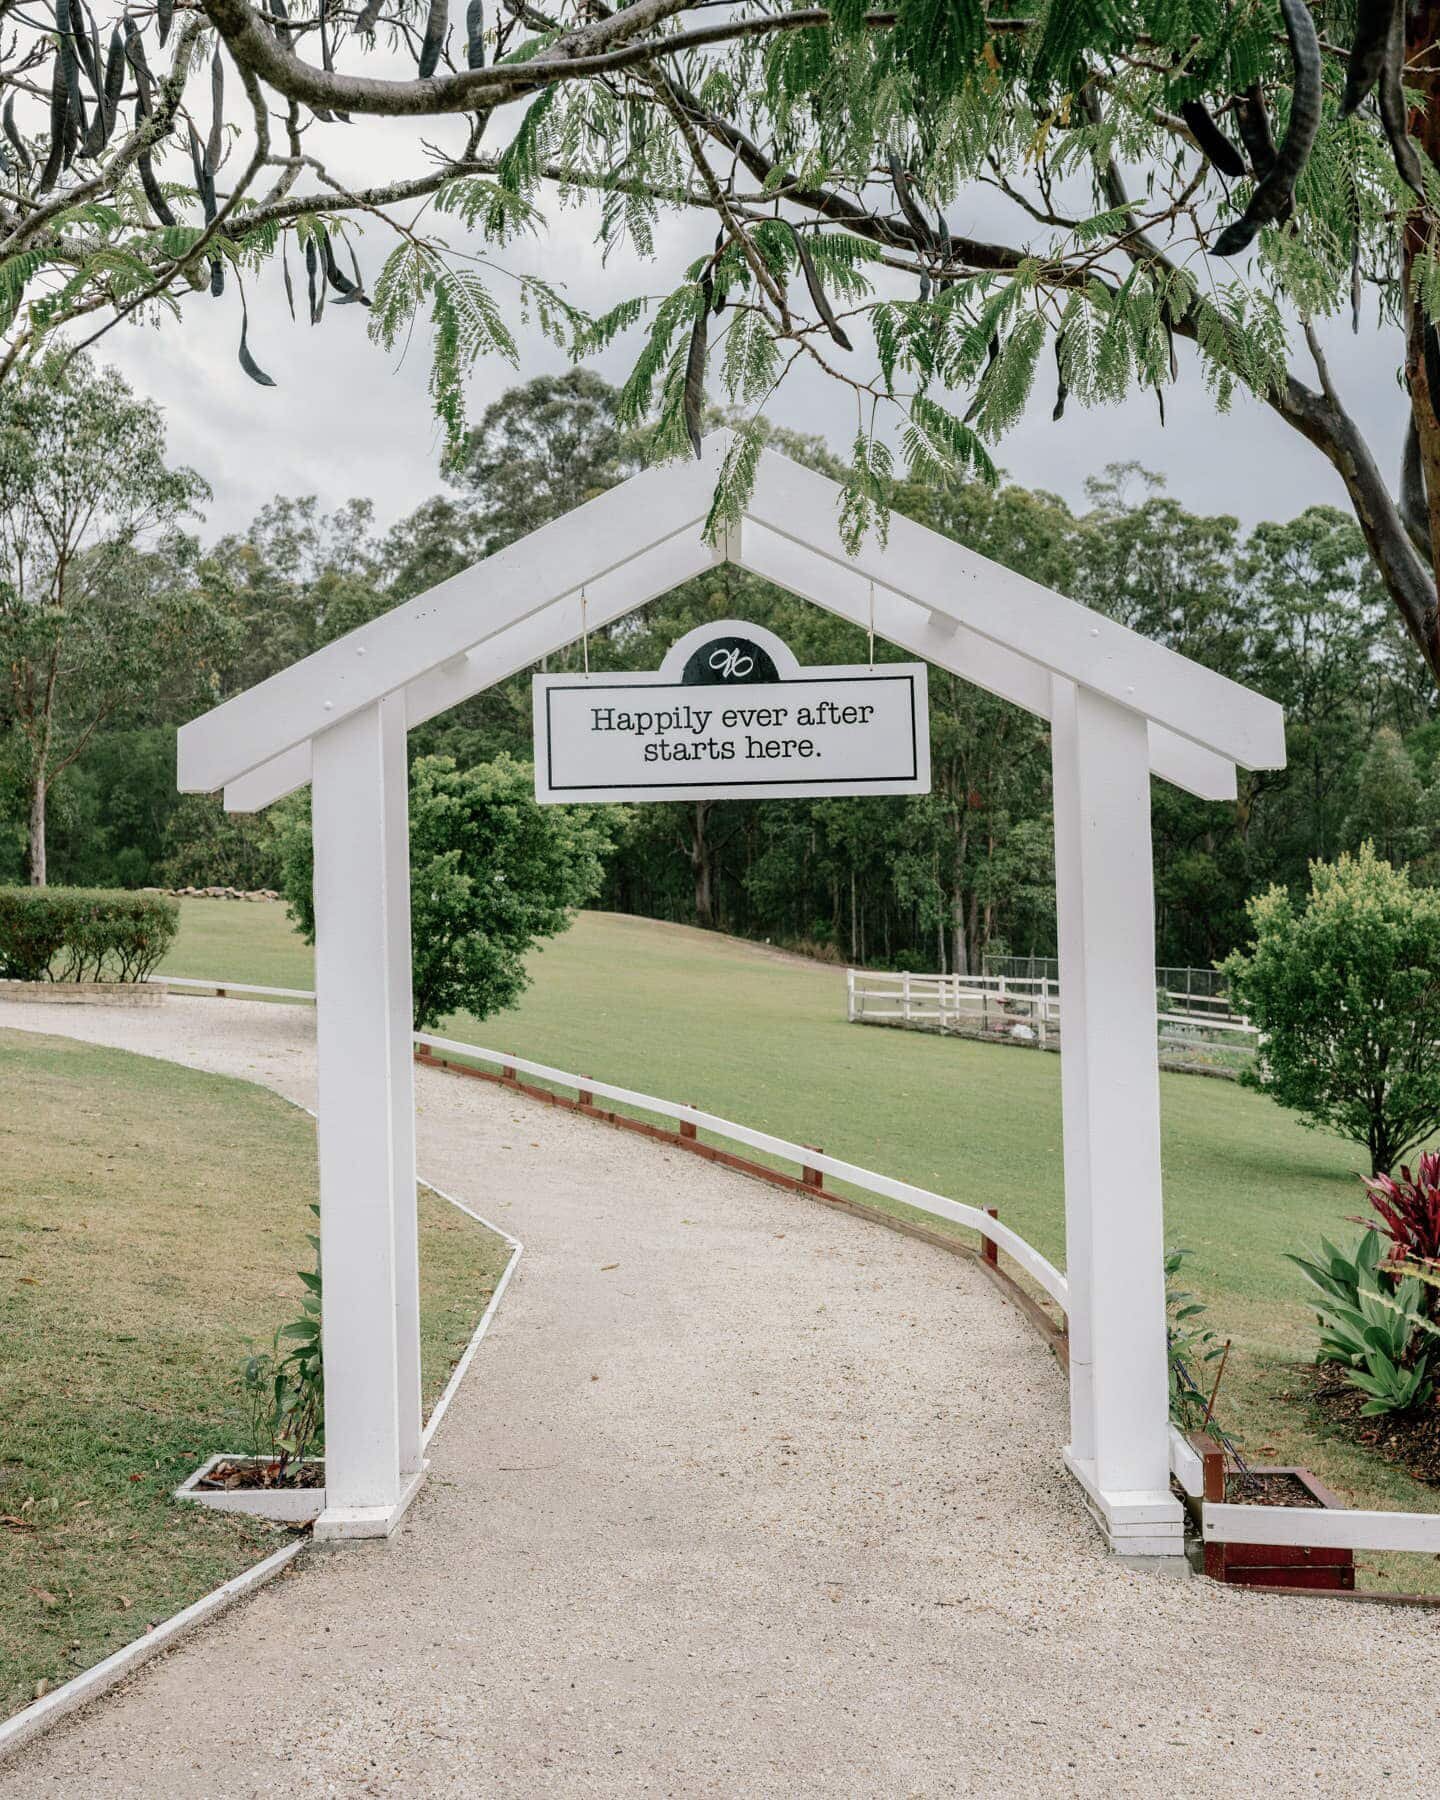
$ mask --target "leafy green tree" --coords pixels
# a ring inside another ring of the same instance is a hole
[[[1434,794],[1424,786],[1414,763],[1394,728],[1383,727],[1378,730],[1357,770],[1346,829],[1353,846],[1369,840],[1378,856],[1397,866],[1416,864],[1433,847],[1440,824]]]
[[[389,529],[379,548],[379,565],[386,593],[392,604],[416,596],[481,559],[487,552],[484,525],[468,499],[437,494]]]
[[[162,418],[153,404],[137,401],[118,373],[55,354],[0,386],[0,666],[7,672],[9,720],[22,741],[27,799],[27,861],[31,884],[46,884],[46,804],[53,785],[76,761],[101,725],[132,717],[183,671],[193,668],[221,627],[192,579],[193,547],[174,536],[174,524],[210,492],[195,472],[168,466]]]
[[[429,1029],[462,1008],[479,1020],[514,1004],[528,983],[524,959],[536,942],[566,930],[575,910],[598,892],[617,817],[615,809],[542,807],[535,801],[532,768],[503,755],[491,763],[462,770],[446,757],[418,758],[412,766],[410,788],[411,886],[414,1022],[417,1029]],[[276,827],[284,891],[293,917],[309,941],[314,941],[313,847],[307,811],[291,803],[279,817]]]
[[[204,556],[199,574],[206,597],[232,625],[223,655],[208,665],[217,699],[245,690],[395,603],[387,594],[382,552],[374,533],[374,508],[370,500],[352,499],[331,514],[322,513],[314,496],[279,496],[263,508],[245,533],[224,536]]]
[[[1234,951],[1223,966],[1237,1004],[1261,1032],[1253,1066],[1240,1077],[1316,1126],[1327,1126],[1367,1147],[1373,1174],[1387,1173],[1401,1157],[1440,1129],[1440,890],[1418,887],[1366,845],[1331,864],[1313,863],[1309,899],[1299,907],[1278,885],[1252,899],[1247,910],[1254,937],[1248,949]]]
[[[0,96],[13,102],[0,209],[0,379],[62,331],[239,294],[237,357],[251,379],[273,385],[249,337],[243,284],[305,270],[302,309],[312,325],[354,319],[368,300],[371,337],[388,350],[431,332],[433,404],[453,454],[464,449],[464,376],[479,355],[517,356],[513,320],[527,315],[579,360],[633,331],[638,343],[616,422],[652,424],[655,454],[685,453],[702,423],[706,376],[751,413],[797,367],[843,382],[858,401],[844,523],[858,533],[884,512],[897,451],[916,479],[944,470],[994,477],[991,449],[1053,378],[1056,414],[1201,377],[1221,411],[1246,390],[1328,460],[1345,486],[1389,597],[1432,675],[1440,676],[1433,542],[1440,526],[1440,425],[1427,370],[1440,303],[1434,164],[1440,152],[1440,0],[1390,6],[1336,0],[1239,0],[1227,6],[1134,0],[903,0],[888,7],[667,0],[457,9],[405,0],[390,8],[206,0],[92,20],[83,0],[37,10],[14,9]],[[638,281],[598,320],[527,266],[523,248],[580,195],[595,199],[602,257],[651,258],[662,219],[708,214],[718,235],[669,294]],[[1325,358],[1315,324],[1373,301],[1411,403],[1407,474],[1397,494],[1381,473],[1398,448],[1369,441]],[[391,168],[373,185],[346,178],[346,125],[358,116],[391,117]],[[721,512],[738,504],[758,437],[745,433],[722,487]],[[384,236],[384,263],[367,277],[353,243],[357,221]],[[277,174],[276,120],[286,120],[291,150]]]
[[[177,804],[175,730],[167,725],[125,725],[99,731],[50,799],[47,827],[47,854],[51,879],[66,886],[141,886],[156,880],[168,823]]]
[[[200,794],[182,794],[169,812],[158,857],[158,877],[167,886],[229,886],[246,891],[273,888],[280,880],[280,863],[272,814],[227,813],[218,797]]]
[[[1244,534],[1229,517],[1197,518],[1174,503],[1156,477],[1132,464],[1113,466],[1091,484],[1087,511],[1019,487],[940,478],[894,484],[894,508],[1278,697],[1287,708],[1288,768],[1242,776],[1238,805],[1207,804],[1158,782],[1153,795],[1158,943],[1162,962],[1208,964],[1244,937],[1246,896],[1274,880],[1297,889],[1310,864],[1380,834],[1382,852],[1427,880],[1440,869],[1440,841],[1429,827],[1440,746],[1425,678],[1406,650],[1357,525],[1325,506]],[[828,956],[933,969],[976,969],[994,953],[1054,954],[1048,739],[1044,724],[937,670],[931,680],[933,794],[909,800],[682,804],[636,808],[607,862],[604,905],[813,947]],[[362,500],[323,515],[313,499],[280,498],[201,556],[196,580],[230,629],[202,669],[207,691],[220,699],[477,559],[505,519],[463,481],[380,536]],[[60,880],[276,885],[265,823],[227,818],[213,802],[174,796],[171,730],[195,708],[176,678],[141,707],[153,726],[102,726],[51,801],[51,873]],[[807,663],[866,660],[865,633],[734,568],[718,567],[590,639],[595,669],[653,669],[678,636],[700,623],[738,615],[775,628]],[[580,495],[564,487],[565,468],[585,470],[585,493],[631,465],[608,458],[617,395],[587,378],[573,407],[547,381],[517,389],[495,416],[503,467],[524,472],[532,523]],[[530,685],[525,672],[416,729],[412,753],[450,755],[460,767],[530,752]],[[18,738],[6,734],[0,692],[0,872],[14,879],[23,869],[25,807]],[[843,478],[844,471],[816,440],[772,433],[784,452]],[[551,657],[550,667],[579,668],[578,643]]]
[[[559,376],[543,376],[510,390],[491,406],[468,436],[450,477],[472,493],[481,554],[489,554],[615,485],[639,467],[637,441],[626,438],[617,425],[618,391],[590,371],[579,367]]]

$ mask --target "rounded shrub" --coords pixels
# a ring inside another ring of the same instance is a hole
[[[125,890],[0,886],[0,978],[23,980],[142,982],[159,964],[179,928],[179,908],[166,896]]]

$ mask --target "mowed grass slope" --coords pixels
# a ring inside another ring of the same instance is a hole
[[[1059,1058],[1038,1052],[846,1023],[844,972],[710,933],[621,915],[587,913],[532,957],[533,985],[517,1008],[477,1025],[462,1016],[446,1023],[446,1034],[711,1110],[974,1204],[996,1204],[1003,1218],[1064,1266]],[[1350,1444],[1317,1436],[1312,1413],[1298,1398],[1315,1339],[1302,1279],[1283,1254],[1325,1235],[1348,1240],[1365,1201],[1357,1177],[1366,1164],[1358,1147],[1304,1126],[1272,1103],[1229,1082],[1183,1074],[1161,1074],[1167,1242],[1190,1249],[1185,1280],[1211,1308],[1209,1325],[1235,1342],[1217,1410],[1259,1460],[1305,1463],[1356,1502],[1437,1510],[1436,1493]],[[280,907],[191,901],[169,965],[177,973],[262,980],[310,986],[308,950],[287,935]],[[1428,1572],[1381,1557],[1367,1571],[1375,1585],[1440,1585]]]
[[[283,903],[184,899],[178,901],[182,926],[158,973],[194,977],[228,976],[232,979],[267,986],[307,989],[314,988],[313,952],[294,929]],[[232,966],[237,948],[243,957],[244,969]]]
[[[298,1313],[316,1183],[313,1121],[265,1090],[150,1059],[55,1038],[0,1030],[0,1718],[133,1638],[285,1542],[283,1529],[171,1502],[170,1491],[208,1455],[251,1447],[236,1378],[250,1338],[266,1349],[275,1328]],[[502,1240],[428,1193],[421,1193],[423,1376],[428,1404],[437,1396],[479,1318],[509,1253]]]

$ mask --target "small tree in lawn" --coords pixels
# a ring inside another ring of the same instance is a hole
[[[1328,1126],[1367,1147],[1373,1174],[1387,1173],[1406,1152],[1440,1129],[1440,891],[1416,886],[1366,845],[1332,864],[1311,863],[1311,894],[1300,908],[1280,886],[1252,898],[1246,907],[1255,938],[1248,951],[1235,951],[1223,965],[1235,1001],[1262,1033],[1254,1063],[1240,1078],[1297,1112],[1307,1124]]]
[[[410,808],[413,1008],[416,1029],[428,1029],[459,1009],[479,1019],[513,1004],[529,983],[523,960],[536,941],[565,931],[575,910],[599,891],[617,809],[542,807],[535,801],[532,768],[502,755],[493,762],[462,770],[448,757],[419,758],[410,769]],[[293,917],[309,941],[314,938],[312,837],[307,815],[290,807],[277,823],[285,892]]]

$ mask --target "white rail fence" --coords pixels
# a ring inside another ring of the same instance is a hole
[[[167,988],[178,988],[223,998],[235,995],[313,1003],[315,999],[315,991],[280,987],[263,986],[241,982],[179,977],[167,974],[147,977],[149,983]]]
[[[1440,1513],[1405,1513],[1341,1508],[1327,1509],[1206,1502],[1202,1512],[1202,1536],[1206,1543],[1240,1543],[1269,1546],[1302,1546],[1319,1549],[1345,1549],[1440,1554]]]
[[[1043,1049],[1058,1049],[1063,1031],[1060,982],[1050,977],[908,973],[848,969],[847,974],[847,1018],[854,1023],[902,1026],[948,1034],[1003,1040]],[[1253,1055],[1258,1032],[1247,1020],[1230,1012],[1224,998],[1198,995],[1167,996],[1164,1009],[1157,1004],[1157,1038],[1164,1060],[1183,1066],[1209,1066],[1229,1071]]]

